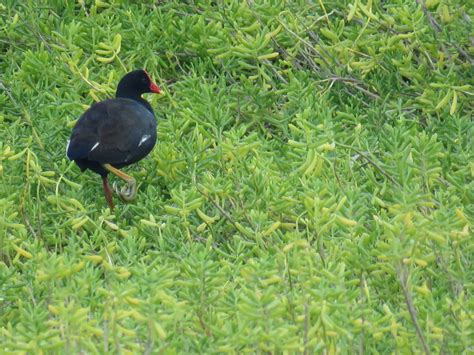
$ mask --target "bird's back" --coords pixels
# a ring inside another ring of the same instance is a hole
[[[81,116],[73,130],[67,151],[68,158],[75,161],[83,171],[88,168],[101,174],[105,173],[102,164],[110,164],[119,168],[136,162],[144,158],[152,149],[156,142],[156,120],[151,108],[138,101],[124,98],[116,98],[103,101],[93,105]]]

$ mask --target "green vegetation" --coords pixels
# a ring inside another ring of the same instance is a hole
[[[473,130],[473,9],[462,0],[409,0],[257,1],[145,1],[28,1],[2,0],[0,12],[0,352],[127,353],[224,352],[327,353],[470,353],[474,346],[472,318],[474,185]],[[75,121],[91,103],[114,95],[116,84],[124,72],[144,66],[166,94],[147,96],[159,117],[158,145],[146,160],[126,170],[140,180],[138,199],[129,205],[118,202],[115,212],[107,210],[99,176],[79,169],[65,157],[65,145]]]

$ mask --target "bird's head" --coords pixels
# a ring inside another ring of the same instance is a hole
[[[161,93],[161,89],[154,83],[147,72],[143,68],[138,70],[132,71],[126,74],[120,81],[117,88],[117,97],[127,97],[131,98],[138,97],[145,93]]]

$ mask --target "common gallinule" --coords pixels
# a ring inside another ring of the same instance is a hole
[[[128,184],[119,190],[114,182],[115,192],[124,200],[129,201],[135,198],[136,192],[136,180],[118,169],[137,162],[150,153],[156,142],[156,131],[157,123],[151,105],[140,96],[145,93],[161,93],[160,89],[151,79],[146,70],[135,70],[125,75],[119,82],[116,93],[116,98],[102,101],[93,105],[82,115],[73,129],[72,134],[67,146],[67,157],[75,162],[82,171],[89,169],[101,175],[105,197],[110,208],[114,208],[111,189],[107,177],[109,172],[124,180]]]

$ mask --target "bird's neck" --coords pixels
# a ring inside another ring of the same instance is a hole
[[[123,98],[130,99],[136,101],[145,107],[146,109],[152,113],[154,113],[150,104],[140,96],[142,95],[135,92],[131,92],[126,90],[120,90],[120,88],[119,87],[116,93],[116,98]]]
[[[147,101],[144,99],[140,97],[140,98],[135,101],[137,101],[141,104],[149,111],[154,115],[153,109],[152,108],[148,101]]]

